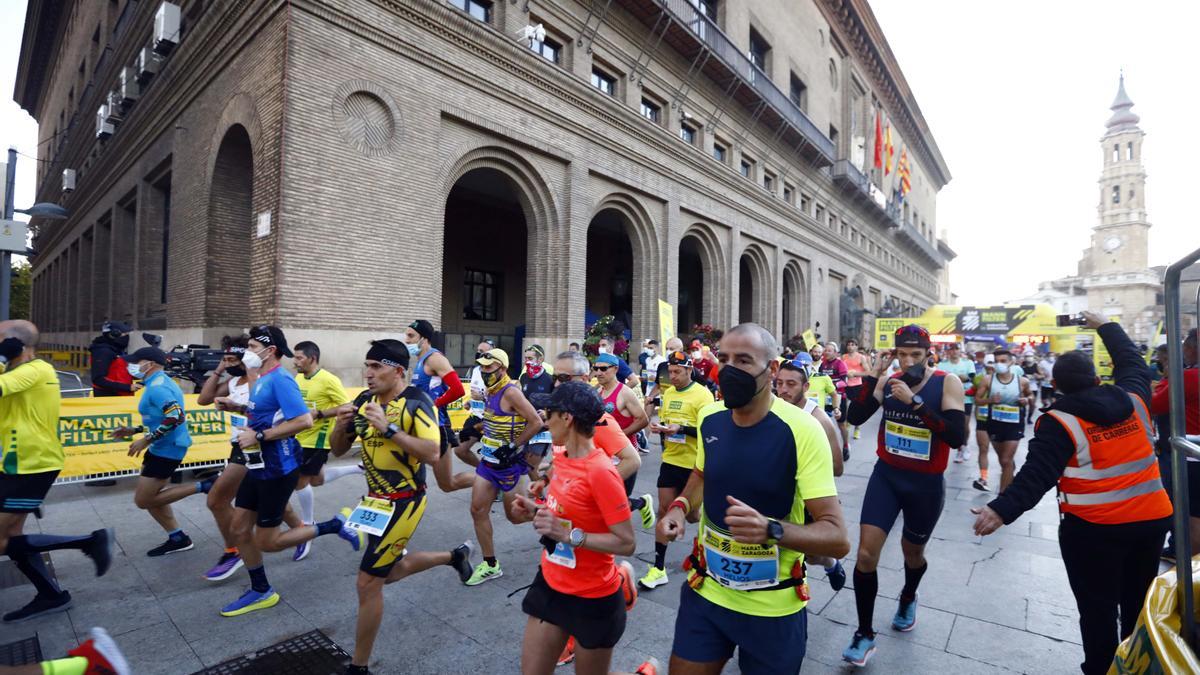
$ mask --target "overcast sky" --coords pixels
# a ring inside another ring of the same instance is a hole
[[[963,304],[992,304],[1032,294],[1038,281],[1071,274],[1097,220],[1098,180],[1102,160],[1099,143],[1123,67],[1128,91],[1147,136],[1143,159],[1148,172],[1147,201],[1151,223],[1150,265],[1166,264],[1200,245],[1200,219],[1186,201],[1194,186],[1187,182],[1200,156],[1200,89],[1190,83],[1196,66],[1195,29],[1200,23],[1200,2],[1160,0],[1012,0],[1002,3],[964,2],[960,0],[871,0],[873,8],[954,177],[938,197],[937,223],[958,255],[951,268],[951,285]],[[25,0],[2,0],[0,8],[0,144],[36,156],[36,124],[11,98],[23,27]],[[19,209],[33,202],[35,160],[19,157],[16,202]]]

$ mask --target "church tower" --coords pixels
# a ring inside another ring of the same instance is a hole
[[[1145,133],[1138,125],[1140,117],[1132,111],[1133,103],[1126,92],[1122,73],[1117,94],[1110,108],[1112,113],[1106,124],[1106,132],[1100,140],[1103,162],[1099,183],[1098,223],[1093,229],[1090,245],[1080,263],[1079,275],[1084,278],[1089,308],[1119,319],[1135,340],[1149,340],[1160,313],[1161,279],[1149,268],[1148,239],[1150,227],[1145,206],[1146,173],[1141,160]]]

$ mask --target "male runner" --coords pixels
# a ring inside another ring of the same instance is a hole
[[[640,386],[640,379],[626,361],[622,358],[616,356],[613,351],[614,346],[613,339],[606,336],[599,338],[597,348],[600,355],[610,355],[616,358],[616,376],[617,380],[625,384],[632,389],[637,390]]]
[[[930,337],[927,330],[917,325],[907,325],[896,331],[894,344],[901,371],[891,378],[882,378],[885,368],[877,368],[877,376],[865,378],[860,397],[851,403],[849,414],[852,423],[863,424],[882,406],[884,412],[877,439],[877,462],[868,483],[862,507],[858,553],[854,573],[854,587],[859,625],[842,658],[856,666],[864,666],[875,651],[873,615],[878,586],[878,558],[898,515],[904,514],[902,542],[905,579],[892,627],[904,633],[915,628],[918,586],[928,567],[924,551],[943,508],[945,492],[944,474],[951,449],[962,446],[966,433],[961,380],[929,366]]]
[[[599,385],[597,389],[605,405],[605,411],[613,416],[621,427],[623,432],[633,441],[639,431],[647,427],[649,422],[644,406],[638,399],[635,391],[621,381],[618,374],[618,364],[622,362],[615,355],[602,353],[596,359],[593,365],[593,372]]]
[[[524,370],[518,378],[522,392],[527,399],[532,400],[533,395],[552,392],[555,382],[550,370],[546,366],[544,362],[544,350],[540,345],[534,344],[524,352]],[[549,433],[548,429],[544,429],[531,439],[525,450],[530,460],[530,472],[535,472],[539,464],[547,458],[551,446]]]
[[[832,381],[839,396],[832,408],[827,408],[826,412],[838,421],[843,430],[842,436],[843,448],[843,460],[849,460],[849,437],[846,432],[847,426],[845,419],[848,408],[848,400],[845,395],[848,379],[848,369],[846,365],[839,357],[839,350],[836,342],[828,342],[824,347],[819,365],[819,374],[828,376]]]
[[[0,375],[0,438],[11,439],[0,445],[0,552],[8,556],[37,591],[33,601],[3,615],[3,622],[16,622],[71,608],[71,595],[61,588],[46,567],[41,554],[50,550],[78,549],[94,561],[97,576],[105,575],[112,561],[113,530],[109,529],[94,530],[90,535],[65,536],[46,534],[23,534],[26,517],[39,509],[64,464],[64,454],[58,432],[61,399],[58,378],[52,366],[35,356],[40,334],[35,325],[27,321],[12,320],[0,322],[0,367],[6,368]]]
[[[471,369],[469,377],[470,397],[470,415],[457,435],[458,444],[454,446],[454,452],[459,459],[474,468],[470,471],[457,473],[450,479],[451,460],[443,459],[435,469],[435,477],[439,477],[439,486],[445,491],[461,489],[474,485],[475,474],[473,469],[479,465],[480,459],[474,448],[482,437],[482,424],[487,396],[487,389],[484,383],[481,366],[478,365],[478,359],[496,346],[493,340],[484,339],[477,346],[475,357],[475,364]],[[443,485],[442,475],[447,476]],[[447,468],[442,469],[443,461]]]
[[[444,493],[469,488],[475,480],[472,470],[453,474],[453,461],[448,449],[459,444],[451,425],[447,406],[463,397],[465,390],[457,372],[444,354],[432,345],[436,333],[430,321],[423,319],[416,319],[405,330],[404,340],[411,359],[416,359],[411,371],[411,384],[426,393],[434,403],[437,412],[440,441],[440,454],[438,462],[434,464],[433,473],[439,487]],[[489,341],[480,343],[479,347],[491,347]],[[478,413],[482,416],[482,402]],[[474,415],[474,401],[472,401],[472,412]]]
[[[312,426],[312,416],[292,375],[281,367],[280,358],[293,356],[283,333],[277,326],[261,325],[250,330],[250,340],[243,360],[248,368],[258,368],[260,373],[252,388],[249,402],[245,406],[248,424],[239,431],[237,443],[246,461],[247,474],[238,488],[232,525],[237,545],[251,580],[251,588],[220,611],[222,616],[231,617],[275,606],[281,599],[268,582],[261,553],[280,551],[322,535],[337,534],[348,541],[356,552],[361,548],[364,535],[342,527],[351,510],[344,508],[339,516],[326,521],[280,532],[279,527],[299,476],[298,447],[294,435]]]
[[[872,371],[871,359],[864,353],[860,351],[858,341],[854,338],[850,338],[845,343],[846,352],[842,355],[841,359],[847,368],[847,375],[846,388],[844,393],[847,400],[852,399],[857,395],[858,389],[862,384],[862,377],[870,375]],[[842,436],[848,439],[850,426],[844,414],[841,421]],[[855,426],[853,436],[855,440],[860,439],[860,429]],[[848,403],[842,405],[848,409]]]
[[[508,375],[509,357],[503,349],[493,348],[477,359],[487,391],[481,438],[481,455],[472,490],[470,510],[483,559],[465,583],[471,587],[503,575],[495,554],[490,509],[498,493],[502,493],[505,514],[510,522],[515,522],[512,507],[515,495],[523,491],[528,464],[525,446],[544,427],[540,416]]]
[[[357,576],[358,606],[354,653],[346,675],[367,675],[371,652],[384,615],[383,585],[444,564],[453,567],[464,582],[470,577],[470,543],[465,543],[448,552],[408,552],[406,548],[426,508],[425,465],[434,465],[441,457],[439,426],[432,399],[407,381],[410,350],[398,339],[373,340],[363,363],[367,390],[336,412],[337,425],[331,437],[331,449],[337,457],[346,453],[356,438],[362,438],[362,458],[368,493],[349,520],[369,535]]]
[[[976,430],[975,435],[979,453],[977,459],[979,470],[979,477],[971,483],[974,488],[981,491],[988,491],[989,456],[991,444],[988,430],[990,409],[987,399],[977,399],[974,405],[974,413]],[[973,379],[972,387],[968,390],[974,396],[981,388],[984,378],[994,374],[994,363],[986,363],[981,371],[977,372]]]
[[[314,420],[312,427],[297,434],[296,439],[302,450],[302,458],[299,469],[299,477],[295,493],[300,507],[300,517],[304,525],[315,524],[312,486],[319,486],[347,475],[361,474],[364,470],[357,465],[326,467],[336,412],[338,408],[350,400],[339,377],[320,367],[320,348],[313,341],[303,341],[295,345],[293,363],[299,376],[295,380]],[[311,540],[298,545],[292,558],[296,561],[304,560],[311,551]]]
[[[1024,423],[1022,419],[1022,407],[1032,402],[1028,378],[1012,372],[1015,367],[1012,353],[1006,349],[999,349],[994,352],[995,362],[995,374],[984,378],[976,393],[977,399],[989,401],[989,417],[988,428],[991,445],[995,448],[1001,468],[1000,492],[1004,491],[1012,481],[1015,474],[1015,457],[1020,441],[1024,436]],[[983,491],[987,490],[987,484],[983,483]],[[981,459],[981,467],[987,461]]]
[[[658,409],[659,422],[650,426],[650,431],[664,435],[663,456],[657,483],[659,508],[657,516],[660,520],[665,514],[667,507],[682,493],[696,464],[697,422],[701,409],[715,401],[712,392],[691,380],[693,363],[690,355],[682,351],[668,353],[668,367],[671,386],[663,391]],[[651,589],[669,583],[665,568],[665,560],[670,538],[656,531],[655,562],[638,582],[645,588]]]
[[[947,358],[939,364],[942,370],[958,377],[963,385],[964,391],[971,388],[972,382],[976,373],[974,364],[962,357],[961,351],[957,343],[951,343],[947,348]],[[954,463],[962,463],[969,458],[967,450],[969,439],[969,434],[962,447],[957,448],[954,459]],[[964,394],[964,412],[967,418],[969,427],[973,404],[973,397],[968,394]]]
[[[1047,352],[1037,364],[1037,369],[1040,377],[1041,389],[1040,393],[1041,397],[1041,405],[1044,409],[1050,407],[1055,401],[1055,389],[1053,385],[1053,367],[1056,361],[1056,355],[1052,352]]]

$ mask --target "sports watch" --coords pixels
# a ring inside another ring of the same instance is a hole
[[[573,547],[577,548],[583,544],[587,534],[581,528],[573,528],[569,534],[569,544]]]
[[[382,434],[385,439],[390,439],[400,431],[399,427],[393,423],[389,423],[386,429]]]
[[[912,404],[911,406],[914,410],[924,405],[924,401],[920,395],[914,394],[912,400]]]
[[[256,432],[255,437],[256,440],[260,445],[266,441],[265,435],[264,431],[261,430]]]
[[[767,543],[773,545],[778,543],[784,537],[784,529],[782,523],[775,519],[768,519],[767,530]]]

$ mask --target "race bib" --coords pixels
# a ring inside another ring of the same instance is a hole
[[[240,430],[237,428],[247,426],[248,419],[243,416],[231,414],[229,418],[229,425],[231,429],[231,439],[235,441]]]
[[[470,403],[470,409],[471,415],[482,418],[484,414],[485,405],[484,401],[476,400],[472,399]]]
[[[807,400],[811,402],[814,405],[820,407],[820,399],[817,397],[809,396],[811,397],[807,397]]]
[[[251,449],[243,449],[242,453],[245,460],[245,466],[247,469],[254,470],[266,468],[261,447],[256,447]]]
[[[895,455],[926,461],[930,460],[932,434],[930,430],[889,421],[886,423],[885,438],[885,446],[888,452]]]
[[[987,420],[989,411],[989,407],[985,405],[976,407],[976,416],[977,420],[983,421]]]
[[[1001,404],[991,404],[991,420],[1004,423],[1020,423],[1020,411],[1017,406]]]
[[[718,532],[706,525],[703,530],[705,556],[707,573],[722,585],[735,590],[749,590],[761,588],[769,588],[778,584],[779,560],[779,550],[777,545],[754,544],[744,544]]]
[[[365,497],[357,506],[346,521],[345,526],[350,529],[363,532],[369,535],[382,536],[394,514],[394,505],[390,500],[369,497]]]
[[[552,444],[552,439],[549,430],[543,430],[534,436],[528,443],[532,445],[537,444]]]
[[[667,436],[666,439],[669,442],[679,444],[686,444],[686,436],[681,433],[677,433],[672,435]]]
[[[481,439],[481,455],[484,460],[493,463],[499,463],[500,460],[496,457],[495,452],[504,445],[501,441],[486,436]]]
[[[576,567],[577,561],[573,547],[566,543],[561,542],[557,542],[555,546],[554,551],[547,554],[547,560],[552,563],[558,565],[571,569]],[[560,519],[560,524],[569,531],[573,528],[570,520]]]

